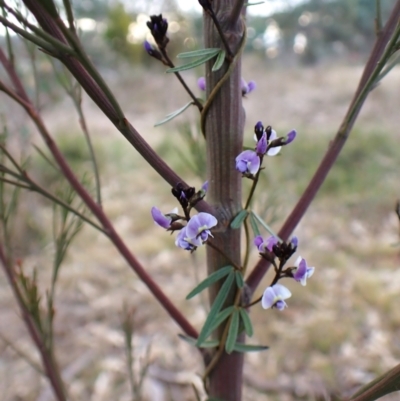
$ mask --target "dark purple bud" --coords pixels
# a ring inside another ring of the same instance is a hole
[[[254,130],[256,136],[258,141],[262,138],[264,129],[264,127],[261,121],[260,121],[256,123]]]
[[[168,37],[166,36],[168,28],[168,23],[166,19],[159,15],[154,15],[150,16],[150,21],[147,22],[147,25],[150,30],[153,37],[160,49],[164,49],[169,41]]]
[[[144,47],[147,53],[151,56],[157,59],[158,60],[162,61],[162,56],[160,52],[158,50],[153,48],[151,44],[147,41],[144,42]]]
[[[267,137],[268,142],[272,139],[271,136],[271,135],[273,131],[271,126],[267,126],[265,129],[265,130]]]
[[[199,4],[203,7],[204,10],[212,12],[211,1],[212,0],[199,0]]]

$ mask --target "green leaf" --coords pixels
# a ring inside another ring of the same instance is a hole
[[[260,231],[259,229],[255,218],[253,212],[251,212],[250,215],[250,222],[254,235],[256,236],[260,235]]]
[[[263,351],[269,349],[269,346],[255,345],[249,345],[240,343],[236,343],[233,350],[237,352],[254,352]]]
[[[232,229],[239,229],[242,224],[244,220],[245,220],[249,213],[247,210],[243,209],[237,214],[231,223],[230,226]]]
[[[209,334],[208,332],[207,337],[225,320],[231,315],[235,308],[234,306],[232,306],[225,308],[223,311],[219,312],[217,316],[212,325],[211,325],[209,329]]]
[[[213,273],[195,287],[186,297],[187,300],[190,299],[202,291],[222,278],[226,276],[233,270],[233,266],[226,266],[224,267],[219,269]]]
[[[169,73],[178,72],[191,69],[196,67],[210,60],[215,57],[216,54],[210,54],[193,61],[193,62],[176,67],[167,69],[166,72]]]
[[[171,120],[176,117],[182,113],[193,104],[193,102],[189,102],[181,108],[167,115],[163,120],[159,122],[154,125],[156,127],[161,125]]]
[[[240,271],[236,271],[235,274],[236,283],[238,288],[242,288],[244,286],[244,282],[242,273]]]
[[[250,337],[253,335],[253,329],[251,321],[249,316],[246,310],[242,308],[240,308],[240,316],[243,323],[246,334]]]
[[[216,56],[221,50],[220,48],[207,48],[205,49],[201,49],[193,51],[181,53],[177,55],[177,58],[182,59],[184,58],[199,57],[210,55]]]
[[[230,290],[232,286],[235,274],[233,270],[231,270],[220,289],[215,299],[208,316],[200,333],[197,343],[198,346],[201,345],[210,333],[209,329],[215,320],[217,315],[226,299]]]
[[[263,220],[262,220],[260,216],[259,216],[253,211],[251,212],[254,216],[259,222],[271,235],[277,237],[281,242],[282,240]]]
[[[226,352],[229,354],[234,350],[236,340],[238,336],[239,326],[239,318],[240,314],[239,310],[236,309],[232,315],[232,317],[229,328],[226,342],[225,347]]]
[[[225,50],[221,50],[218,54],[217,58],[212,68],[212,71],[216,71],[220,69],[222,66],[225,60],[226,52]]]

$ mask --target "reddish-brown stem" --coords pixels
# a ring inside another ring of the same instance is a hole
[[[349,135],[357,118],[366,97],[361,99],[359,98],[383,54],[397,26],[400,15],[400,0],[398,0],[381,34],[377,39],[367,63],[357,89],[341,125],[332,143],[307,187],[300,199],[280,230],[278,234],[280,238],[285,241],[293,231],[304,215],[317,193],[335,162]],[[261,258],[247,279],[247,284],[252,292],[254,292],[267,271],[270,265],[266,260]]]
[[[96,82],[95,82],[79,60],[68,55],[61,54],[59,58],[77,80],[85,91],[102,111],[123,135],[141,155],[160,175],[165,180],[174,188],[178,183],[182,183],[187,186],[183,179],[176,174],[157,154],[134,128],[126,118],[121,118],[107,97]],[[24,3],[34,15],[42,28],[48,33],[60,41],[67,44],[67,42],[58,24],[62,24],[62,20],[56,20],[50,16],[38,1],[32,0],[24,0]],[[201,201],[197,203],[196,208],[199,211],[211,213],[219,220],[218,212],[205,201]]]
[[[40,115],[35,109],[33,105],[30,101],[23,87],[22,83],[19,84],[22,91],[20,97],[27,100],[20,102],[34,123],[65,177],[89,209],[100,222],[108,236],[120,253],[139,277],[147,286],[154,296],[186,334],[197,339],[198,333],[189,322],[164,293],[158,285],[145,270],[134,256],[129,250],[121,238],[115,230],[112,224],[102,209],[81,184],[69,166],[56,144],[51,137]],[[19,80],[18,74],[14,74],[14,79]],[[12,96],[18,103],[19,99],[18,96]]]
[[[65,391],[57,364],[51,351],[46,348],[44,341],[33,320],[32,319],[26,306],[15,279],[15,274],[10,262],[6,258],[2,243],[0,243],[0,261],[3,267],[5,273],[18,304],[24,321],[32,340],[35,344],[40,354],[46,374],[50,382],[56,398],[59,401],[66,401]]]

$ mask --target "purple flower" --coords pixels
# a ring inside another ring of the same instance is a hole
[[[287,305],[284,300],[289,298],[292,294],[287,288],[280,284],[276,284],[269,287],[264,291],[261,301],[263,309],[274,308],[274,307],[279,310],[283,310]]]
[[[256,87],[256,85],[255,81],[250,81],[248,84],[242,77],[241,79],[241,84],[242,96],[244,96],[248,94],[253,91]]]
[[[154,207],[152,207],[151,212],[154,222],[158,225],[166,229],[168,229],[171,227],[172,217],[168,214],[164,215],[158,208]],[[175,214],[177,213],[177,209],[174,209],[170,214]]]
[[[260,167],[260,158],[257,154],[257,153],[251,150],[245,150],[236,157],[236,169],[242,173],[243,174],[251,174],[253,175],[257,173]]]
[[[209,183],[208,180],[204,182],[201,188],[201,190],[205,192],[205,194],[208,190]]]
[[[297,134],[296,130],[291,130],[287,135],[286,137],[285,144],[286,145],[292,142],[295,138]]]
[[[279,241],[277,237],[271,236],[264,240],[261,235],[255,237],[254,242],[254,243],[257,247],[260,253],[266,252],[264,251],[267,250],[270,252],[273,252],[273,248],[277,243],[278,245]]]
[[[294,235],[291,239],[290,244],[292,248],[292,249],[296,249],[298,245],[298,238],[295,236]]]
[[[175,241],[175,245],[186,250],[192,251],[196,249],[197,247],[202,245],[202,243],[201,239],[194,238],[190,238],[187,234],[187,226],[183,228],[182,229],[178,234]]]
[[[268,144],[267,141],[267,137],[265,132],[264,132],[261,137],[260,140],[258,140],[256,148],[256,151],[258,155],[263,155],[266,153]]]
[[[209,235],[213,236],[211,235],[210,229],[218,224],[217,220],[212,214],[202,212],[192,217],[188,223],[186,227],[186,234],[193,244],[193,240],[199,240],[199,239],[203,242],[207,241]]]
[[[206,89],[206,82],[205,77],[201,77],[197,80],[197,84],[200,90],[205,91]]]
[[[293,277],[295,280],[301,283],[301,285],[305,286],[306,284],[307,278],[311,277],[313,275],[315,268],[313,267],[308,267],[307,264],[306,260],[300,256],[299,256],[295,262],[295,266],[296,268],[292,271]]]

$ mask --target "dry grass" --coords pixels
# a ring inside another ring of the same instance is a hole
[[[396,302],[400,291],[399,250],[390,245],[398,241],[398,223],[392,209],[399,192],[398,157],[393,149],[398,145],[398,92],[400,71],[396,70],[370,97],[358,123],[355,138],[350,139],[348,160],[346,152],[296,232],[300,239],[300,252],[318,270],[305,289],[288,283],[294,294],[285,312],[262,310],[258,305],[251,310],[256,332],[251,342],[271,345],[270,351],[247,356],[245,400],[272,400],[313,399],[313,393],[323,391],[344,395],[398,363],[400,358],[399,342],[400,316]],[[106,239],[89,227],[84,227],[71,248],[61,272],[57,291],[55,324],[57,355],[73,400],[130,400],[124,354],[121,312],[125,303],[135,308],[135,345],[137,362],[151,343],[151,367],[144,386],[145,400],[194,400],[190,385],[202,368],[198,353],[176,336],[180,332]],[[280,217],[273,227],[278,227],[311,176],[345,112],[361,72],[359,67],[323,66],[313,69],[284,70],[271,67],[256,59],[249,59],[243,68],[245,79],[256,79],[258,88],[245,102],[247,117],[247,142],[251,141],[252,126],[258,119],[275,126],[281,132],[296,126],[301,136],[281,157],[269,161],[271,168],[258,202],[260,212],[274,203],[273,213]],[[173,239],[152,224],[149,210],[152,205],[161,205],[164,210],[172,210],[174,203],[167,186],[87,100],[85,106],[101,160],[104,207],[129,247],[196,327],[200,328],[206,314],[199,299],[188,302],[183,300],[196,281],[204,277],[204,250],[199,250],[194,257],[174,248]],[[153,123],[186,102],[185,97],[173,78],[140,71],[119,78],[113,83],[130,120],[150,143],[164,153],[172,166],[183,166],[172,146],[180,143],[176,123],[153,129]],[[23,197],[14,241],[18,256],[23,258],[25,270],[38,269],[43,295],[50,279],[53,248],[47,227],[51,225],[51,206],[29,193]],[[0,400],[52,400],[47,383],[5,343],[0,340]],[[27,335],[3,276],[0,283],[1,333],[38,363],[39,359]],[[45,113],[46,120],[65,150],[76,143],[79,130],[69,104],[65,101]],[[34,156],[32,166],[38,176],[48,178],[48,169]],[[74,167],[80,172],[90,169],[84,155],[77,153]],[[181,173],[197,187],[200,182],[189,170]],[[196,77],[189,74],[188,79],[193,85]],[[40,143],[34,134],[32,142]]]

